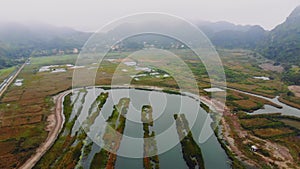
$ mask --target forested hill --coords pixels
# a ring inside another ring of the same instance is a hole
[[[260,41],[262,41],[267,35],[267,31],[266,31],[260,26],[256,25],[252,26],[248,25],[244,26],[240,25],[236,25],[228,22],[218,22],[214,23],[210,22],[201,22],[197,24],[201,30],[205,33],[215,46],[216,46],[220,48],[227,48],[231,49],[238,48],[255,49]]]
[[[69,28],[63,28],[51,26],[52,25],[38,24],[28,25],[12,23],[0,23],[0,67],[6,67],[11,65],[9,64],[14,64],[14,60],[16,60],[23,57],[27,57],[33,54],[36,55],[50,55],[55,54],[59,52],[72,52],[76,48],[81,48],[84,43],[91,34],[77,31]]]
[[[292,64],[296,64],[300,67],[300,6],[299,6],[288,16],[285,22],[277,26],[276,28],[269,32],[267,37],[261,42],[257,48],[259,52],[268,58],[279,62],[280,63]]]
[[[214,23],[210,22],[200,22],[195,24],[203,31],[217,48],[227,48],[231,49],[238,48],[254,50],[266,57],[286,66],[296,65],[300,65],[300,7],[297,7],[287,18],[285,22],[279,25],[274,29],[270,31],[266,31],[262,27],[257,25],[251,26],[252,25],[243,26],[225,22],[218,22]],[[79,49],[82,47],[91,34],[74,30],[69,28],[61,28],[43,24],[37,24],[29,25],[10,23],[0,23],[0,68],[8,66],[11,64],[11,60],[32,55],[51,55],[61,53],[72,53],[74,48]],[[149,41],[150,44],[155,42],[154,46],[157,47],[166,49],[174,46],[174,41],[163,39],[163,41],[159,43],[148,37],[143,38],[137,38],[125,45],[131,48],[143,48],[145,41]],[[126,31],[128,28],[119,29]]]

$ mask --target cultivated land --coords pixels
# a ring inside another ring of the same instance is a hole
[[[12,72],[16,70],[16,68],[14,65],[13,67],[2,69],[0,71],[0,82],[1,82],[12,73],[14,73]]]
[[[74,62],[77,56],[55,56],[57,57],[47,58],[33,58],[30,65],[26,65],[17,78],[21,78],[24,79],[22,86],[17,86],[11,85],[1,99],[0,108],[1,106],[0,118],[1,126],[0,130],[1,134],[0,141],[1,156],[0,161],[0,168],[13,168],[21,166],[30,156],[34,154],[36,149],[47,137],[47,131],[45,131],[46,126],[48,125],[47,118],[50,114],[54,114],[54,105],[51,97],[71,87],[71,83],[72,71],[69,71],[63,74],[58,74],[46,72],[38,73],[38,69],[43,65],[42,60],[47,60],[48,64],[53,64],[58,62],[63,63],[64,61],[67,63]]]
[[[48,119],[47,119],[49,123],[47,130],[49,130],[48,136],[44,143],[42,143],[40,147],[37,149],[37,153],[30,157],[20,168],[24,168],[25,169],[34,167],[35,165],[40,159],[49,149],[53,144],[57,138],[57,137],[59,133],[62,128],[62,124],[64,123],[63,118],[64,117],[62,113],[63,113],[62,105],[62,101],[65,96],[71,92],[72,91],[68,91],[58,95],[55,99],[55,101],[56,105],[54,118],[51,118],[54,116],[48,116]]]
[[[74,64],[76,59],[75,55],[31,58],[31,64],[24,67],[18,78],[24,79],[23,86],[15,86],[11,85],[1,99],[0,124],[0,147],[1,151],[0,158],[0,168],[12,168],[19,167],[32,156],[43,141],[48,137],[49,131],[45,130],[48,124],[47,118],[55,113],[53,101],[53,96],[71,88],[73,69],[67,68],[64,64]],[[251,96],[232,90],[227,90],[227,108],[222,119],[222,127],[224,139],[220,139],[233,161],[233,166],[237,168],[241,167],[242,161],[247,165],[254,165],[260,168],[273,166],[295,168],[300,165],[299,154],[300,150],[299,129],[299,119],[290,117],[273,115],[269,117],[263,116],[253,116],[245,115],[244,112],[250,112],[260,108],[265,104],[276,105],[265,100]],[[290,95],[287,84],[280,81],[281,74],[268,69],[262,69],[260,65],[270,62],[250,51],[238,50],[219,50],[224,65],[229,87],[269,97],[281,96],[280,100],[295,107],[300,107],[300,98],[295,95]],[[118,79],[134,74],[147,74],[130,82],[135,85],[157,86],[169,90],[177,90],[178,86],[173,78],[165,76],[156,77],[121,63],[121,58],[129,53],[112,52],[109,57],[117,60],[111,61],[105,60],[98,70],[96,81],[96,85],[111,85],[111,78],[120,62],[124,71],[120,71]],[[55,160],[57,156],[55,152],[60,151],[62,146],[69,147],[75,139],[79,139],[77,146],[65,149],[67,153],[62,156],[56,166],[62,167],[66,165],[71,168],[76,166],[82,153],[82,146],[88,153],[90,148],[89,140],[84,141],[85,135],[83,131],[79,130],[76,136],[66,135],[60,137],[54,144],[51,152],[44,154],[49,159]],[[209,94],[202,89],[210,87],[209,80],[204,68],[200,61],[189,51],[183,50],[177,50],[176,52],[182,54],[183,58],[194,74],[198,84],[200,94],[206,96],[209,100]],[[153,60],[142,56],[138,58],[128,59],[128,61],[137,60],[141,67],[151,67],[162,75],[169,73],[155,67]],[[65,68],[66,72],[55,73],[47,72],[38,72],[40,66],[59,64],[61,68]],[[174,63],[169,65],[173,72],[179,74],[180,70],[176,66],[176,61],[160,59],[161,64]],[[67,123],[68,115],[66,108],[65,112],[66,120],[63,131],[69,129],[75,123],[74,119]],[[50,165],[49,161],[41,159],[37,168],[46,168]],[[250,152],[251,144],[260,145],[266,145],[266,147],[259,147],[260,151]],[[254,77],[269,77],[270,80],[255,79]],[[85,68],[79,68],[84,71],[88,72],[92,70]],[[64,106],[71,106],[71,101]]]

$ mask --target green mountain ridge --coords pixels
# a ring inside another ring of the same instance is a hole
[[[53,50],[59,51],[60,50],[64,51],[68,50],[70,51],[77,47],[79,50],[91,34],[78,31],[68,28],[61,28],[43,24],[36,24],[28,25],[13,23],[0,23],[0,67],[7,67],[13,65],[15,61],[21,58],[27,58],[33,54],[38,55],[51,55]]]
[[[292,12],[290,16],[288,16],[285,22],[279,25],[268,33],[268,35],[261,41],[257,47],[257,51],[261,53],[265,57],[278,62],[281,63],[289,65],[294,64],[300,66],[300,6],[299,6]]]
[[[197,25],[207,36],[217,48],[225,48],[232,49],[237,48],[254,50],[267,58],[284,65],[288,67],[292,65],[300,65],[300,5],[287,17],[286,21],[270,31],[264,30],[261,26],[255,25],[237,25],[227,22],[198,22]],[[0,23],[0,65],[8,66],[4,63],[11,59],[16,59],[33,55],[49,55],[53,54],[53,50],[58,51],[70,51],[75,48],[80,49],[92,34],[78,31],[68,28],[61,28],[43,24],[39,24],[25,25],[13,23]],[[165,39],[160,43],[148,37],[146,38],[137,38],[128,44],[123,45],[124,47],[135,48],[142,48],[146,40],[149,45],[154,44],[154,46],[167,49],[175,45],[174,40],[167,40]],[[116,29],[116,31],[131,31],[135,28],[125,24],[121,27]],[[107,37],[111,37],[109,34]]]

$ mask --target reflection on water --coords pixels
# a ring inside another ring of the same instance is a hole
[[[296,108],[290,106],[279,101],[278,98],[279,98],[278,96],[272,99],[262,96],[248,93],[246,92],[242,92],[244,93],[255,96],[261,98],[265,99],[281,106],[283,108],[277,108],[273,106],[269,105],[263,105],[265,106],[261,109],[255,111],[250,114],[256,114],[273,113],[282,113],[284,115],[288,115],[293,116],[300,117],[300,110]]]
[[[110,115],[114,105],[118,103],[121,98],[128,97],[130,98],[130,105],[128,110],[126,123],[124,131],[124,135],[122,139],[118,154],[123,155],[132,155],[132,157],[143,157],[143,128],[141,120],[141,110],[143,105],[151,105],[153,109],[153,113],[154,125],[152,129],[155,132],[158,150],[159,155],[160,168],[166,169],[171,168],[178,168],[183,169],[187,167],[182,155],[181,148],[176,130],[175,121],[172,114],[184,113],[189,123],[194,139],[200,147],[203,155],[206,168],[230,168],[227,155],[217,140],[217,138],[213,135],[203,144],[198,143],[198,137],[208,114],[201,108],[199,102],[187,96],[173,95],[155,91],[148,91],[132,89],[112,89],[105,92],[109,92],[109,96],[98,117],[96,118],[95,123],[91,126],[89,135],[93,139],[98,139],[100,145],[106,124],[106,120]],[[91,89],[87,89],[87,93],[84,100],[82,108],[80,111],[79,120],[81,122],[87,117],[89,108],[98,95],[104,90],[97,88],[95,90]],[[130,158],[119,156],[117,158],[115,167],[118,169],[124,168],[137,169],[143,168],[143,158]],[[91,161],[93,155],[99,151],[99,147],[94,144],[87,160]],[[73,130],[78,130],[80,123],[76,123]],[[90,166],[85,162],[84,168],[88,168]]]

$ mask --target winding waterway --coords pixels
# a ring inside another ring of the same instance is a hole
[[[88,111],[92,103],[101,92],[108,92],[109,96],[101,111],[99,116],[97,117],[88,134],[93,139],[98,139],[97,143],[101,145],[103,135],[106,124],[106,120],[110,115],[113,109],[113,106],[117,104],[120,99],[126,97],[130,98],[130,104],[126,118],[127,118],[122,140],[118,152],[119,155],[116,160],[115,168],[119,169],[124,168],[138,169],[143,168],[143,145],[143,141],[134,141],[130,138],[143,138],[143,126],[141,120],[141,110],[143,105],[151,105],[153,109],[153,113],[154,125],[152,129],[155,133],[159,155],[159,164],[161,169],[178,168],[183,169],[188,168],[183,158],[182,150],[176,130],[175,120],[174,119],[173,114],[183,113],[188,121],[194,138],[201,149],[204,161],[205,168],[230,168],[229,159],[219,143],[215,135],[211,135],[207,141],[201,144],[198,142],[198,138],[208,115],[200,106],[200,102],[190,97],[165,93],[157,91],[151,91],[132,89],[116,89],[104,90],[100,88],[96,88],[94,89],[88,89],[80,111],[79,120],[73,128],[71,133],[75,133],[78,129],[81,123],[88,115]],[[99,152],[100,148],[98,145],[94,144],[86,162],[84,162],[84,168],[89,168],[90,162],[95,153]]]
[[[230,168],[230,161],[225,152],[222,148],[215,135],[211,135],[206,142],[200,144],[198,140],[201,131],[203,127],[211,128],[205,123],[205,119],[210,115],[200,107],[200,101],[188,95],[179,95],[169,94],[153,90],[147,90],[118,88],[107,90],[99,88],[90,88],[83,92],[74,91],[73,101],[74,103],[74,109],[71,115],[71,119],[78,115],[78,119],[72,129],[72,136],[78,131],[83,121],[88,117],[89,113],[96,111],[95,107],[91,108],[92,104],[100,93],[105,92],[109,92],[109,97],[101,110],[99,115],[91,126],[88,132],[88,136],[95,142],[92,147],[86,159],[82,160],[83,168],[89,168],[94,155],[100,151],[103,142],[102,137],[105,131],[107,125],[106,121],[111,114],[114,106],[123,98],[130,98],[130,103],[126,117],[127,119],[125,123],[124,134],[118,151],[118,155],[116,159],[115,168],[118,169],[128,168],[135,169],[143,168],[143,134],[143,126],[141,120],[141,110],[144,105],[151,105],[153,109],[154,126],[150,129],[155,132],[157,144],[159,161],[159,165],[161,169],[176,168],[184,169],[188,168],[183,158],[182,149],[176,130],[175,122],[173,116],[175,114],[185,114],[192,132],[193,138],[201,149],[204,161],[205,168]],[[252,114],[275,113],[280,113],[293,116],[300,117],[300,110],[292,107],[280,102],[277,96],[273,99],[258,95],[234,89],[230,89],[249,95],[265,99],[281,106],[283,108],[278,108],[268,105],[264,105],[264,108],[252,112]],[[141,141],[135,141],[139,139]]]
[[[278,98],[280,97],[276,96],[275,98],[269,98],[259,95],[246,92],[234,89],[230,89],[230,90],[234,90],[245,94],[261,98],[272,102],[282,107],[283,108],[277,108],[273,106],[269,105],[264,105],[264,107],[255,111],[250,113],[251,114],[258,114],[275,113],[282,113],[282,115],[286,115],[298,117],[300,118],[300,110],[296,108],[290,106],[286,104],[279,101]]]

